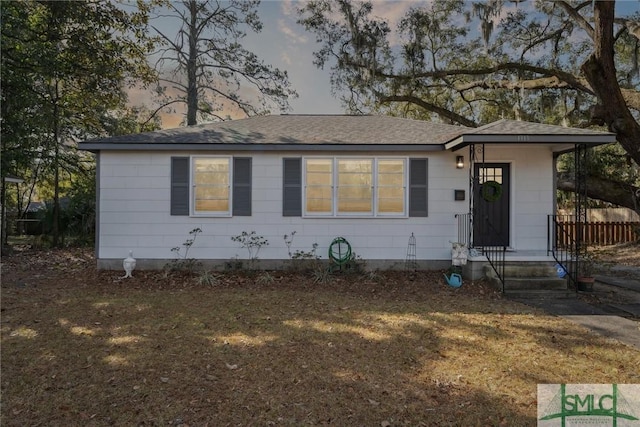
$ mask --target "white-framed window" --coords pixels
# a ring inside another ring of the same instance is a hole
[[[191,199],[192,215],[223,216],[231,216],[232,198],[231,184],[232,170],[232,164],[231,157],[223,156],[191,156]]]
[[[390,157],[303,157],[303,203],[305,216],[358,217],[407,217],[407,159]]]

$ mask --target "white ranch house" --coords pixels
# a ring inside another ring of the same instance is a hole
[[[550,260],[548,218],[555,213],[555,157],[579,147],[615,142],[614,134],[502,119],[478,129],[382,116],[313,115],[274,115],[81,142],[80,148],[97,154],[97,222],[96,255],[99,268],[118,269],[131,249],[138,261],[138,268],[159,268],[175,257],[170,248],[182,245],[193,228],[203,229],[189,255],[211,266],[221,266],[232,258],[246,259],[249,254],[230,238],[251,230],[270,241],[259,253],[260,265],[265,268],[281,268],[289,259],[283,236],[296,232],[291,250],[310,251],[314,243],[318,244],[317,253],[326,260],[329,246],[334,237],[343,236],[370,268],[404,268],[410,235],[416,238],[416,258],[419,268],[434,269],[450,267],[452,242],[461,241],[471,247],[504,247],[508,258],[526,260]],[[477,268],[466,273],[477,277]]]

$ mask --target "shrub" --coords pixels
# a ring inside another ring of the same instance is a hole
[[[249,259],[252,267],[254,267],[255,262],[258,258],[258,255],[262,247],[270,245],[269,244],[268,240],[263,237],[264,236],[257,235],[255,231],[251,231],[250,233],[243,231],[240,235],[231,237],[231,240],[235,242],[240,243],[241,248],[247,249],[249,255]]]
[[[166,265],[165,268],[171,271],[172,270],[186,271],[192,273],[201,267],[202,263],[194,258],[189,258],[188,255],[191,248],[195,242],[198,235],[203,231],[199,228],[195,228],[189,232],[190,236],[182,245],[171,248],[171,252],[173,252],[176,258]]]

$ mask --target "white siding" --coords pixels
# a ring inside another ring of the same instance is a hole
[[[492,162],[511,163],[511,238],[510,247],[516,250],[541,251],[546,251],[547,245],[547,216],[553,213],[553,199],[555,195],[553,189],[553,154],[548,146],[523,145],[525,146],[508,145],[492,146],[488,144],[485,148],[485,162]]]
[[[296,230],[292,250],[310,251],[313,243],[318,243],[318,254],[326,260],[328,247],[334,237],[341,236],[347,239],[356,253],[364,260],[405,260],[409,236],[413,233],[417,239],[417,260],[450,260],[450,241],[457,241],[457,221],[454,214],[467,212],[469,200],[468,153],[464,151],[466,165],[464,169],[455,169],[455,156],[462,153],[439,152],[427,153],[393,153],[394,156],[425,157],[429,159],[428,218],[307,218],[282,216],[282,157],[305,156],[309,153],[240,153],[242,157],[252,156],[252,217],[208,218],[170,215],[170,160],[172,156],[189,156],[187,152],[127,152],[105,151],[100,154],[100,215],[98,259],[123,259],[131,249],[138,259],[173,259],[172,247],[180,246],[189,236],[189,231],[197,227],[203,230],[190,252],[190,257],[210,259],[248,258],[247,252],[230,239],[244,231],[253,231],[269,240],[269,245],[261,250],[259,259],[288,259],[283,236]],[[486,161],[509,162],[512,166],[512,248],[542,250],[546,249],[546,215],[552,213],[552,152],[546,147],[496,147],[486,146]],[[466,201],[454,201],[454,189],[465,189]],[[370,155],[388,156],[388,153],[366,153]],[[230,156],[235,153],[213,153]]]

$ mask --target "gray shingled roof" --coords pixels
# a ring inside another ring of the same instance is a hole
[[[383,116],[319,115],[269,115],[172,129],[86,141],[81,146],[100,144],[259,144],[338,144],[342,145],[381,144],[440,145],[470,129],[460,126],[448,125],[430,122]]]
[[[79,148],[92,151],[125,149],[132,150],[158,149],[163,150],[222,150],[226,149],[243,150],[268,149],[296,148],[309,150],[354,149],[366,150],[370,148],[378,150],[432,150],[457,149],[472,143],[574,143],[578,142],[595,143],[614,142],[615,135],[604,132],[510,120],[501,120],[476,129],[466,127],[384,116],[316,115],[271,115],[136,134],[90,140],[79,144]]]
[[[606,132],[595,131],[588,129],[566,127],[555,125],[543,124],[524,121],[502,119],[497,121],[469,131],[464,134],[489,135],[579,135],[604,135],[609,134]]]
[[[614,133],[598,131],[587,129],[567,127],[522,121],[502,119],[478,128],[467,130],[460,135],[445,143],[445,149],[456,150],[471,144],[548,144],[552,146],[554,151],[560,152],[571,149],[574,144],[580,144],[597,145],[615,142],[616,138]]]

